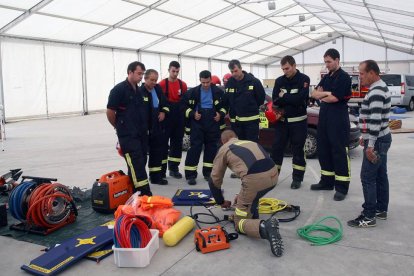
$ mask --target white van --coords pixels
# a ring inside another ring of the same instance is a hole
[[[414,110],[414,75],[402,74],[396,74],[389,73],[380,75],[381,79],[387,84],[388,88],[391,93],[391,102],[392,106],[402,106],[407,108],[407,110],[412,111]]]

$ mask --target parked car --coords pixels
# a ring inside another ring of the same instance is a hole
[[[412,111],[414,110],[414,75],[402,74],[392,74],[388,73],[380,75],[381,79],[387,84],[388,88],[391,93],[391,104],[394,106],[402,106],[407,108],[407,110]]]
[[[317,154],[317,127],[319,119],[319,107],[307,107],[307,120],[308,124],[307,137],[305,143],[305,152],[307,158],[314,158]],[[259,142],[267,151],[271,151],[272,146],[274,142],[274,137],[275,133],[274,129],[271,124],[269,128],[261,128],[259,134]],[[359,145],[360,131],[358,124],[358,119],[353,115],[349,113],[350,123],[350,133],[349,148],[351,149],[355,148]],[[288,153],[290,151],[288,145]]]
[[[317,127],[319,119],[319,107],[308,107],[307,110],[308,119],[307,117],[308,124],[307,137],[305,143],[305,152],[308,159],[316,157],[317,153]],[[271,152],[272,147],[274,140],[275,131],[272,125],[269,125],[266,118],[261,111],[260,117],[260,121],[259,142],[267,151]],[[360,131],[358,124],[358,119],[353,115],[349,113],[350,123],[350,133],[349,148],[351,149],[355,148],[359,145]],[[190,139],[188,135],[185,135],[183,141],[183,150],[188,150],[190,146]],[[226,124],[230,127],[229,121],[226,119]],[[287,154],[291,153],[288,145]]]
[[[319,119],[319,107],[315,106],[307,107],[307,120],[308,124],[307,137],[305,143],[305,151],[307,159],[314,158],[317,154],[317,127]],[[269,125],[268,121],[263,112],[260,112],[260,120],[259,143],[269,152],[271,152],[274,141],[274,133],[275,131],[272,125]],[[356,148],[359,144],[360,132],[358,118],[352,114],[349,114],[350,124],[350,133],[349,148],[351,149]],[[184,135],[183,144],[183,150],[188,150],[190,146],[190,138],[188,135]],[[267,95],[266,99],[271,100],[272,91],[269,87],[265,89]],[[226,121],[227,128],[230,128],[230,122],[227,116]],[[290,148],[288,144],[287,150],[287,154],[291,153]]]

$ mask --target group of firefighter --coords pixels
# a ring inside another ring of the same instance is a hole
[[[226,128],[225,117],[227,113],[231,128],[240,140],[259,142],[259,112],[267,97],[261,82],[251,74],[244,71],[238,60],[231,60],[228,65],[230,72],[223,77],[223,87],[208,70],[200,71],[199,76],[200,84],[188,91],[186,83],[178,78],[180,64],[176,61],[169,62],[168,77],[158,82],[159,73],[152,69],[146,70],[144,64],[137,62],[130,63],[127,72],[129,77],[112,89],[108,100],[107,111],[108,119],[115,128],[135,189],[140,190],[142,194],[151,194],[149,183],[145,167],[149,156],[148,164],[149,178],[152,184],[165,185],[169,182],[166,178],[167,164],[170,177],[181,179],[182,175],[179,170],[182,154],[182,147],[184,132],[190,135],[190,145],[185,162],[185,178],[189,185],[195,185],[200,156],[203,150],[202,175],[208,182],[213,166],[213,162],[220,144],[220,134]],[[273,110],[266,110],[278,115],[275,125],[275,139],[272,150],[272,158],[280,172],[286,146],[290,140],[293,155],[292,164],[293,168],[291,189],[299,189],[302,183],[306,166],[304,147],[307,134],[307,106],[309,98],[309,77],[299,71],[292,56],[285,56],[280,62],[284,74],[275,80],[272,96]],[[321,166],[321,182],[310,187],[315,190],[333,188],[342,195],[346,195],[349,184],[349,164],[346,151],[349,134],[349,122],[347,106],[350,91],[345,71],[335,70],[334,76],[322,78],[321,82],[326,90],[344,90],[337,93],[343,98],[322,112],[330,113],[327,117],[321,114],[318,129],[327,133],[318,144],[318,150]]]
[[[185,178],[190,186],[196,184],[200,156],[203,150],[202,174],[209,186],[216,203],[226,208],[231,206],[231,201],[225,200],[221,188],[227,167],[233,172],[232,177],[239,177],[242,183],[240,192],[235,201],[234,226],[239,233],[268,239],[274,256],[282,256],[283,246],[277,219],[273,216],[265,221],[258,218],[258,202],[261,197],[276,186],[282,165],[285,149],[289,140],[292,148],[292,189],[300,189],[306,168],[305,145],[307,134],[307,110],[309,95],[320,104],[317,141],[319,162],[321,167],[321,178],[319,183],[310,185],[311,190],[335,190],[334,201],[344,200],[348,192],[350,179],[350,164],[348,150],[350,127],[347,102],[351,96],[351,80],[348,74],[341,69],[337,49],[328,49],[324,56],[324,62],[329,73],[324,76],[310,95],[310,78],[296,69],[296,62],[292,56],[282,57],[280,64],[284,74],[275,80],[272,97],[267,96],[261,82],[251,74],[243,70],[239,60],[232,60],[227,64],[230,71],[223,79],[224,86],[218,85],[216,78],[207,69],[199,73],[199,85],[187,91],[187,84],[178,78],[180,64],[176,61],[170,62],[168,70],[169,76],[158,83],[159,73],[153,69],[146,69],[144,64],[137,61],[130,64],[127,70],[128,78],[111,89],[107,106],[107,118],[117,132],[118,140],[128,167],[128,172],[136,191],[140,191],[141,195],[152,195],[146,171],[147,155],[150,180],[152,184],[167,185],[166,172],[168,167],[170,176],[179,179],[183,177],[179,170],[184,132],[190,135],[190,145],[185,162]],[[259,112],[266,99],[269,103],[265,112],[270,124],[274,124],[275,136],[271,156],[259,145]],[[387,88],[381,88],[374,100],[381,102],[380,96],[385,99],[383,109],[374,109],[370,111],[369,98],[365,99],[361,112],[369,117],[371,113],[388,114],[380,128],[381,139],[389,136],[386,123],[389,116],[389,94]],[[359,66],[366,65],[360,73],[367,85],[376,84],[382,85],[378,75],[379,70],[375,61],[365,61]],[[383,170],[372,145],[365,143],[367,160],[362,164],[372,164],[372,171]],[[355,220],[348,222],[349,226],[362,227],[375,226],[375,218],[367,218],[362,215]],[[377,127],[379,121],[366,119],[365,123]],[[386,150],[381,157],[386,173]],[[375,209],[375,205],[364,203],[364,213],[368,207]],[[228,115],[231,130],[227,128],[224,118]],[[383,197],[388,200],[388,181],[386,181],[386,193]],[[376,133],[367,127],[370,139]],[[386,218],[386,210],[379,210],[382,217]],[[366,132],[363,141],[368,141]]]

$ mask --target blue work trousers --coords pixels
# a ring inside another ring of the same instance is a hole
[[[389,195],[389,184],[387,170],[387,153],[391,145],[392,140],[391,133],[377,139],[375,144],[374,149],[379,157],[378,161],[375,163],[370,162],[364,154],[368,144],[368,140],[364,140],[364,153],[361,171],[361,179],[364,197],[363,210],[364,215],[369,218],[374,218],[376,211],[382,212],[384,211],[388,211]]]

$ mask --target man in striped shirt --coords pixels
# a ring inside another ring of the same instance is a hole
[[[384,220],[387,219],[387,215],[389,199],[389,185],[387,171],[387,153],[391,145],[392,140],[390,131],[388,126],[390,113],[391,102],[390,93],[386,85],[379,77],[380,70],[376,62],[372,60],[367,60],[360,63],[359,70],[361,85],[369,86],[369,91],[362,102],[359,121],[362,133],[360,145],[364,147],[364,152],[361,170],[361,179],[364,197],[363,210],[360,216],[353,220],[348,221],[348,226],[363,228],[376,226],[376,218]]]

